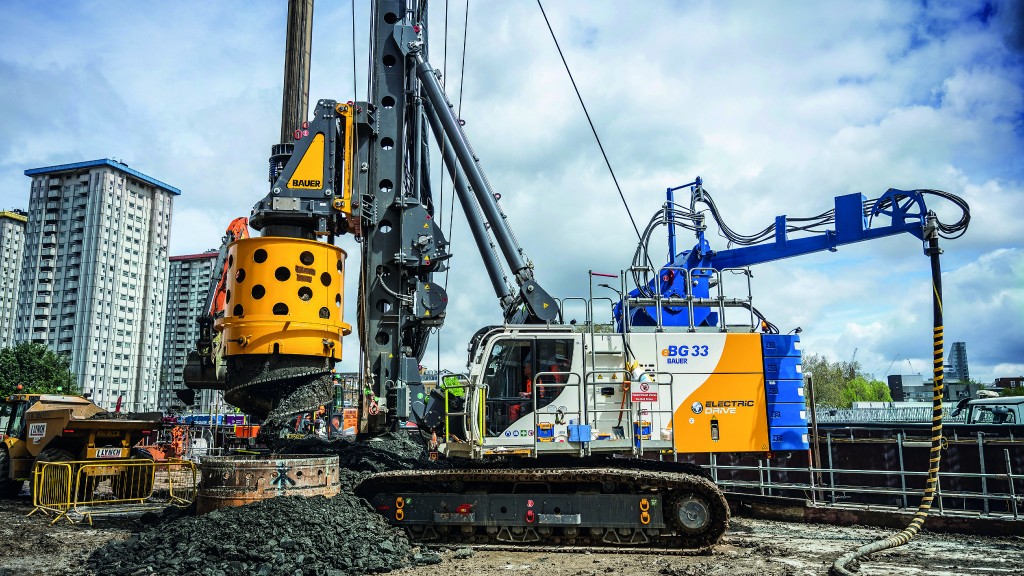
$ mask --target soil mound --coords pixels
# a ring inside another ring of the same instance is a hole
[[[187,517],[161,523],[122,542],[112,542],[94,552],[89,558],[88,567],[98,573],[115,576],[158,574],[213,576],[248,574],[264,576],[283,574],[340,576],[384,572],[407,566],[412,562],[411,546],[403,533],[392,528],[362,501],[346,491],[332,498],[318,497],[279,497],[239,507],[219,510],[197,517]]]

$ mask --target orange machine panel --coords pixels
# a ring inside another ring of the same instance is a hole
[[[673,437],[675,450],[682,453],[706,452],[745,452],[768,451],[769,442],[765,396],[765,383],[763,374],[742,374],[718,373],[709,375],[676,408],[673,420]]]

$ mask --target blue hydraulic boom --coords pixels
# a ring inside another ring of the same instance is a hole
[[[966,228],[969,221],[969,208],[962,199],[942,191],[889,189],[879,198],[870,201],[860,192],[835,197],[834,209],[810,218],[789,218],[785,215],[777,216],[773,224],[756,234],[748,236],[738,234],[725,225],[711,196],[703,187],[702,179],[698,177],[694,182],[667,189],[665,208],[654,217],[642,237],[632,268],[637,288],[629,292],[630,307],[618,302],[614,309],[618,332],[627,331],[633,328],[659,326],[669,330],[687,329],[691,331],[721,329],[718,307],[710,306],[716,276],[723,271],[741,269],[753,265],[821,251],[836,251],[839,246],[908,232],[926,244],[930,226],[938,234],[948,238],[958,237]],[[656,271],[658,276],[652,279],[647,247],[652,231],[660,225],[667,226],[670,261]],[[963,210],[963,217],[955,224],[941,224],[927,207],[924,198],[927,193],[953,201]],[[705,213],[710,213],[733,248],[720,251],[712,250],[706,236]],[[676,243],[677,226],[694,231],[698,242],[691,249],[677,252]],[[675,203],[675,191],[690,188],[690,206]],[[769,331],[769,324],[761,317],[763,330]],[[794,233],[810,233],[810,236],[790,237]],[[629,323],[623,324],[623,315],[628,315]],[[697,204],[704,204],[707,209],[698,210]]]

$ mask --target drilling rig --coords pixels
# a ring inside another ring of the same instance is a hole
[[[580,330],[562,322],[561,303],[542,287],[508,222],[428,58],[425,4],[411,0],[380,0],[374,3],[369,101],[318,100],[310,120],[297,123],[292,142],[274,146],[270,161],[270,190],[252,209],[249,221],[261,236],[237,240],[227,248],[225,314],[214,322],[223,343],[225,399],[257,417],[280,420],[324,402],[331,394],[330,372],[341,357],[342,337],[352,330],[343,318],[345,253],[333,243],[350,235],[360,247],[356,327],[360,342],[360,433],[368,436],[413,423],[436,454],[464,459],[446,470],[395,471],[375,475],[356,489],[383,515],[416,538],[543,547],[564,544],[694,551],[715,545],[728,526],[729,510],[722,493],[702,469],[678,460],[687,453],[775,453],[809,448],[798,335],[782,335],[752,304],[749,266],[905,232],[925,241],[957,227],[943,227],[925,207],[923,190],[890,190],[874,201],[859,194],[836,197],[835,208],[809,220],[777,217],[774,224],[752,238],[735,235],[736,248],[716,252],[705,237],[705,211],[730,235],[701,179],[668,190],[666,203],[647,229],[669,226],[669,263],[651,266],[645,233],[632,266],[621,271],[615,333],[597,333],[591,321]],[[433,276],[447,267],[449,245],[434,217],[434,198],[428,171],[431,136],[449,174],[501,310],[503,324],[480,328],[470,343],[467,373],[452,374],[428,392],[418,370],[430,332],[444,325],[448,296]],[[694,248],[676,252],[676,227],[695,232]],[[674,202],[674,191],[689,187],[690,207]],[[738,277],[742,296],[727,297],[724,286]],[[589,320],[593,318],[593,297],[586,299]]]

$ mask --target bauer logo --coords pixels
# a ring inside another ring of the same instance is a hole
[[[702,403],[698,401],[696,401],[691,404],[691,409],[694,414],[700,414],[703,412],[703,408],[704,408]]]

